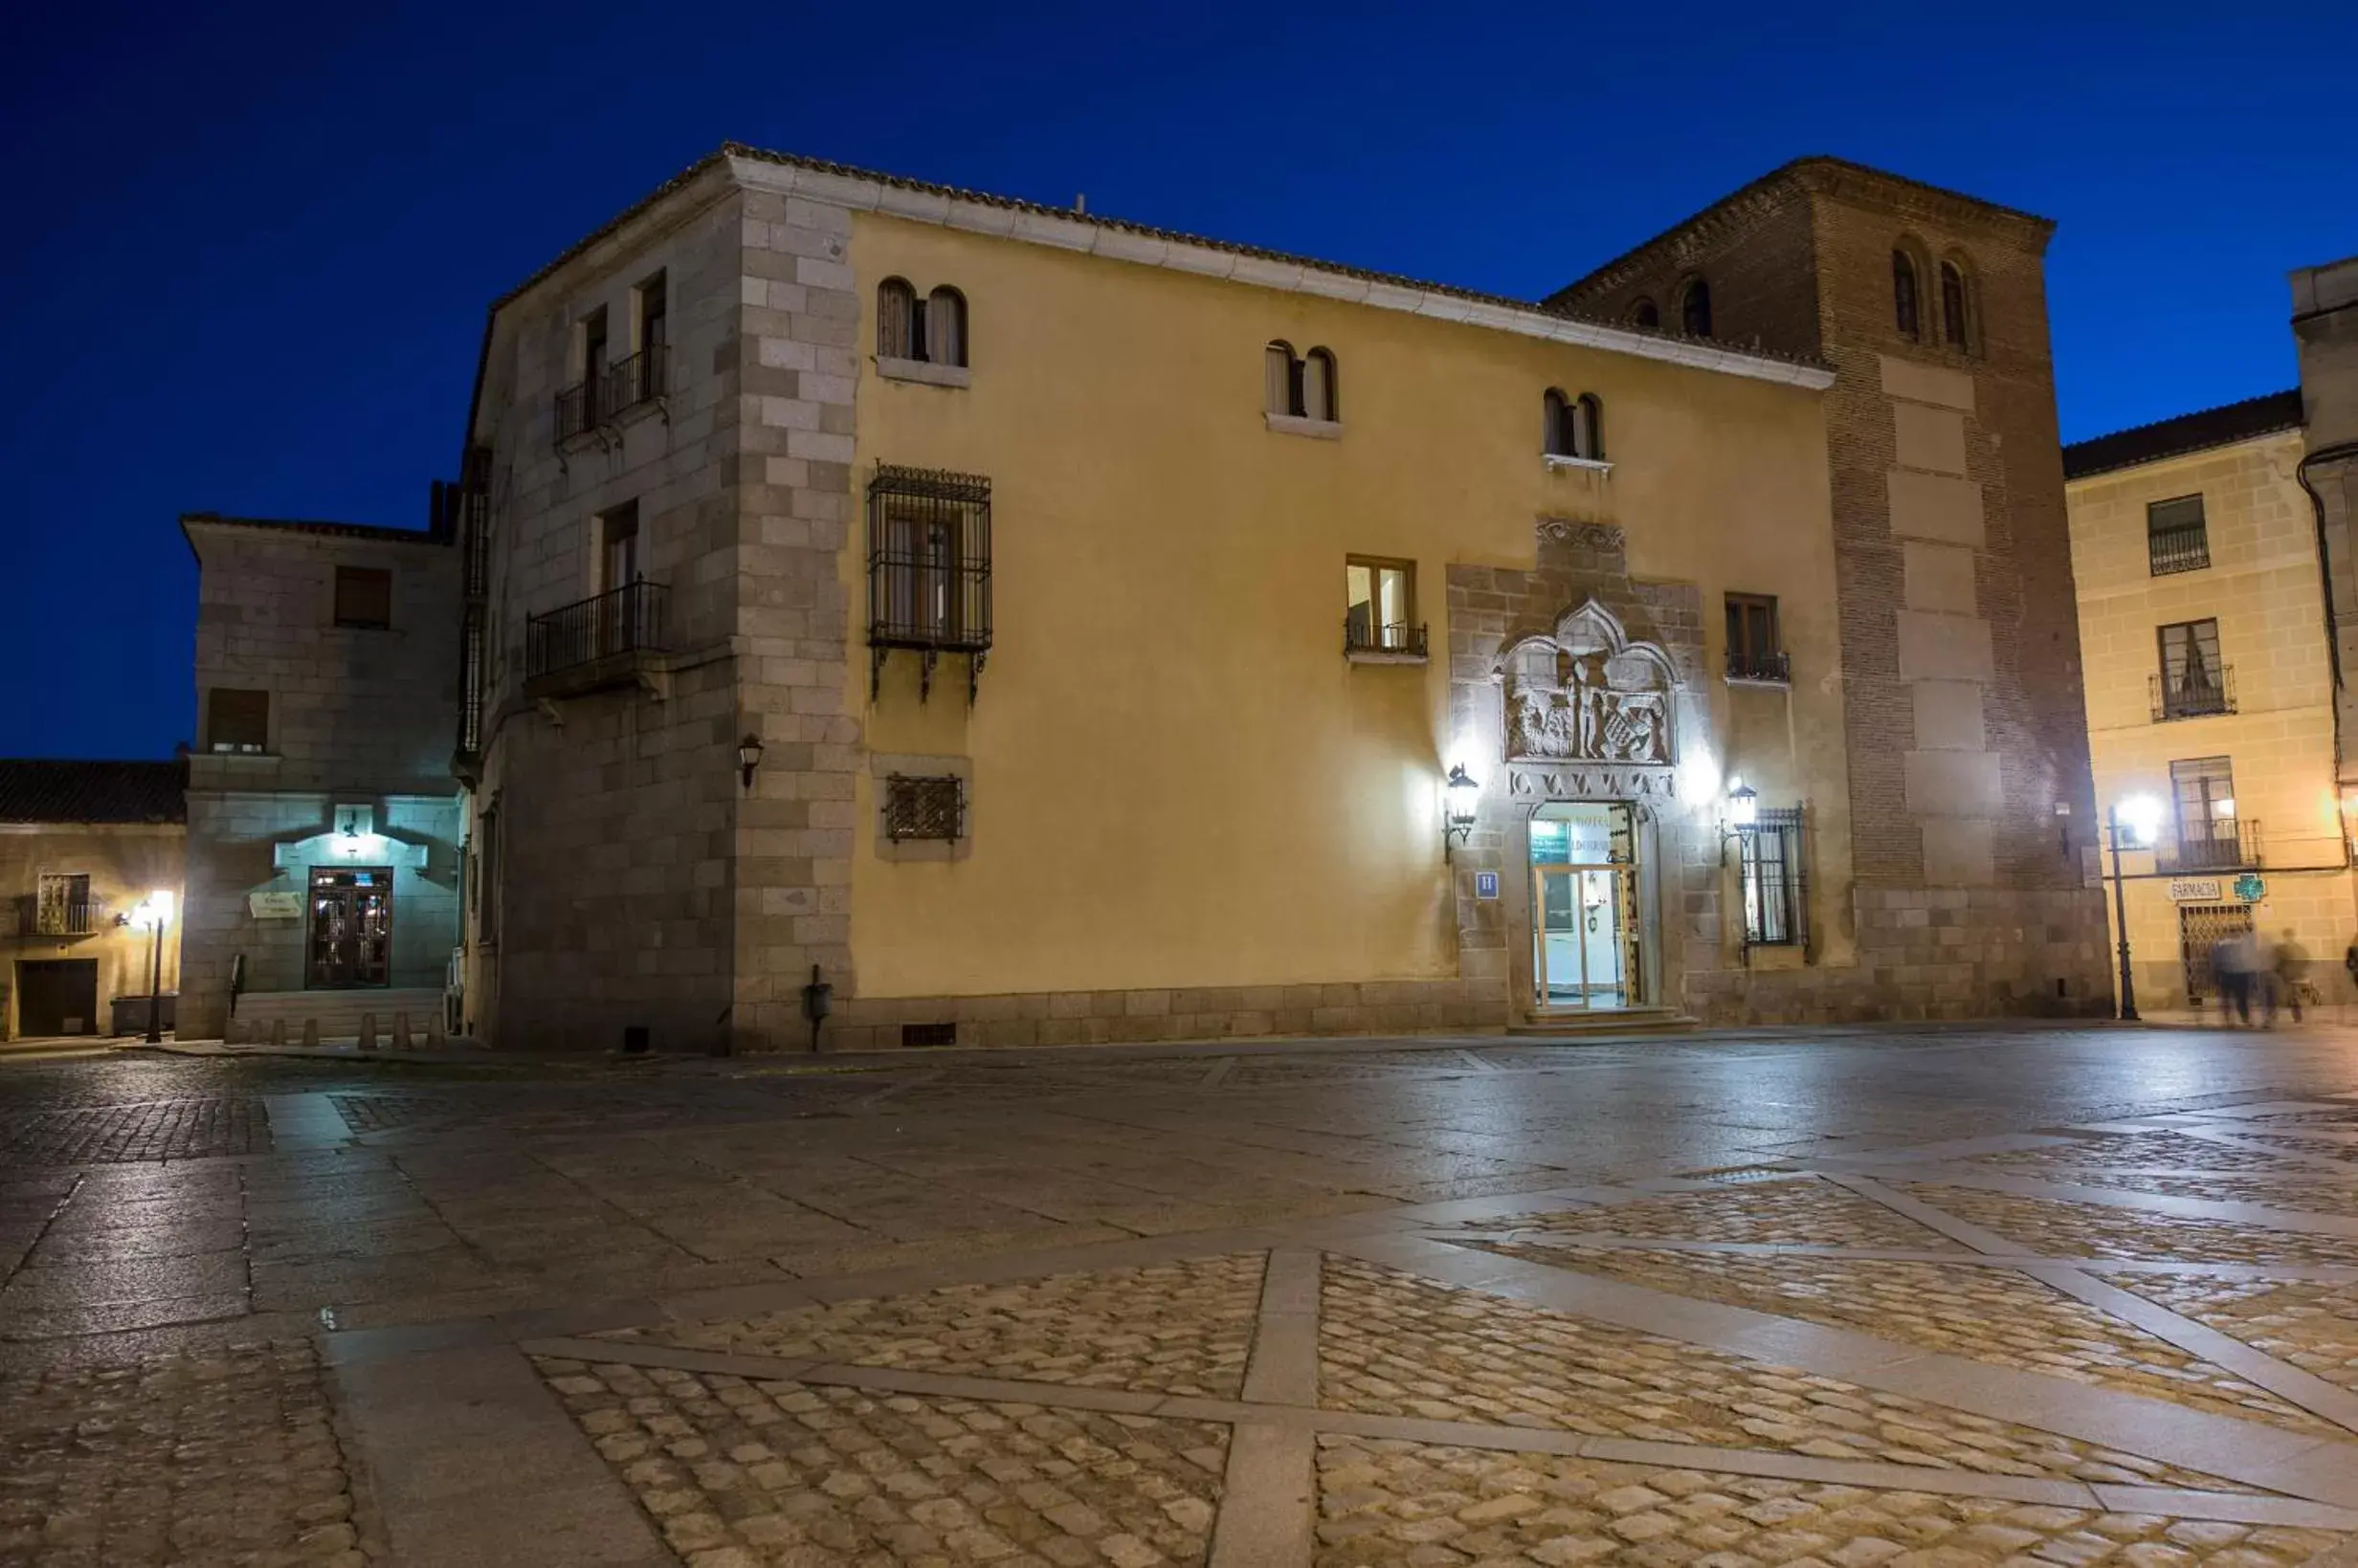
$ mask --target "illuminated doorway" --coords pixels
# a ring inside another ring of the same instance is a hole
[[[1619,1009],[1646,1005],[1642,933],[1638,894],[1638,838],[1633,807],[1619,803],[1560,803],[1543,806],[1529,823],[1535,1005],[1540,1011]]]

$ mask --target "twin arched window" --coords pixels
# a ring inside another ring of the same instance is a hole
[[[1696,277],[1687,283],[1680,298],[1681,328],[1689,337],[1709,338],[1713,331],[1712,302],[1708,284],[1703,278]]]
[[[1938,306],[1939,342],[1957,352],[1976,352],[1978,330],[1978,303],[1969,262],[1954,251],[1934,266],[1927,252],[1911,238],[1894,245],[1891,254],[1894,326],[1901,336],[1921,342],[1928,338],[1926,316],[1928,309]],[[1927,300],[1924,294],[1927,286],[1938,287],[1937,299]]]
[[[892,276],[879,285],[878,298],[877,357],[964,367],[968,363],[967,305],[962,294],[947,285],[939,286],[922,300],[907,280]]]
[[[1951,346],[1963,352],[1972,352],[1974,313],[1971,288],[1964,264],[1952,257],[1940,263],[1941,309],[1944,340]]]
[[[1265,347],[1265,411],[1271,415],[1331,422],[1339,421],[1338,381],[1334,355],[1324,347],[1314,347],[1298,357],[1288,342],[1280,340],[1271,341]]]
[[[1587,392],[1569,399],[1560,390],[1550,387],[1544,397],[1544,450],[1546,455],[1600,461],[1604,458],[1600,399]]]
[[[1904,337],[1912,341],[1921,340],[1920,276],[1915,258],[1905,247],[1894,247],[1891,256],[1895,327]]]

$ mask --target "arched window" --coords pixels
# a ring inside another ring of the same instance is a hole
[[[1298,416],[1301,412],[1301,364],[1288,343],[1282,341],[1271,341],[1265,348],[1265,412],[1275,416]]]
[[[968,364],[967,306],[962,293],[946,285],[937,287],[930,294],[924,315],[924,358],[937,364],[962,366]]]
[[[1652,298],[1640,297],[1631,309],[1631,321],[1636,326],[1652,329],[1658,328],[1660,324],[1660,311]]]
[[[1550,388],[1544,395],[1544,453],[1552,456],[1568,456],[1575,454],[1573,436],[1571,404],[1560,390]]]
[[[1941,262],[1940,271],[1942,322],[1945,342],[1962,351],[1970,351],[1972,320],[1970,290],[1966,271],[1955,259]]]
[[[1601,400],[1592,393],[1583,393],[1572,406],[1572,452],[1575,456],[1601,462],[1605,456],[1602,430]]]
[[[1339,403],[1336,366],[1333,355],[1324,347],[1313,347],[1303,358],[1301,379],[1300,412],[1310,419],[1331,422],[1339,420]]]
[[[923,358],[915,291],[904,279],[894,277],[882,281],[878,290],[877,353],[879,358],[911,360]]]
[[[1920,340],[1919,277],[1914,259],[1904,248],[1894,248],[1891,257],[1895,324],[1900,334],[1911,340]]]
[[[1691,337],[1711,337],[1713,327],[1711,299],[1708,285],[1702,278],[1698,277],[1687,284],[1681,299],[1681,319],[1683,330]]]

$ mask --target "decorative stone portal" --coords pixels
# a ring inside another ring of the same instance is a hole
[[[1536,806],[1522,824],[1527,868],[1532,977],[1529,1005],[1534,1014],[1615,1010],[1651,1005],[1658,994],[1654,938],[1658,908],[1645,845],[1652,836],[1652,814],[1625,802],[1550,802]]]

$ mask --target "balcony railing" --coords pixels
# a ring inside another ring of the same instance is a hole
[[[2206,523],[2197,521],[2193,524],[2149,530],[2148,540],[2150,576],[2161,576],[2206,568],[2210,565]]]
[[[86,896],[78,898],[41,899],[34,912],[33,931],[36,936],[60,938],[90,936],[94,930],[94,912],[92,902]]]
[[[2152,716],[2154,722],[2236,713],[2236,704],[2233,666],[2221,665],[2214,669],[2204,665],[2198,677],[2189,672],[2158,674],[2150,677]]]
[[[656,583],[639,581],[527,619],[525,659],[526,682],[577,670],[619,657],[665,651],[664,632],[665,587]]]
[[[560,444],[614,420],[618,415],[665,396],[668,391],[668,346],[657,343],[626,358],[596,367],[594,373],[557,393],[555,438]]]
[[[1421,658],[1428,656],[1428,629],[1425,625],[1399,623],[1373,625],[1362,618],[1346,616],[1345,649],[1346,654],[1388,654]]]
[[[1731,680],[1791,684],[1791,655],[1783,651],[1772,651],[1729,648],[1727,655],[1727,678]]]
[[[2157,870],[2167,872],[2238,870],[2261,866],[2260,824],[2256,820],[2214,816],[2206,823],[2183,824],[2174,842],[2166,842],[2157,849]]]

